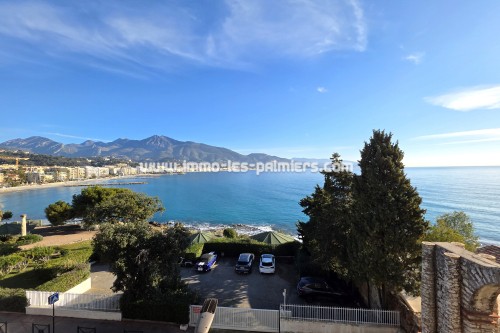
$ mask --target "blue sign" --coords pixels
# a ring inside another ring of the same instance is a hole
[[[57,292],[53,294],[48,297],[48,301],[49,305],[51,305],[55,303],[59,300],[59,293]]]

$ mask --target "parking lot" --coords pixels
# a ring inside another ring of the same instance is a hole
[[[191,288],[198,291],[201,299],[211,297],[218,298],[220,306],[237,307],[249,307],[263,309],[278,309],[280,303],[283,303],[283,290],[287,289],[286,302],[296,304],[304,304],[303,300],[298,297],[295,290],[298,279],[294,264],[283,263],[278,260],[276,266],[276,273],[267,275],[259,273],[258,264],[258,258],[254,261],[252,273],[248,274],[237,274],[234,270],[234,266],[236,262],[236,258],[221,258],[211,272],[201,273],[196,272],[194,268],[181,268],[181,275],[184,281],[188,283]]]

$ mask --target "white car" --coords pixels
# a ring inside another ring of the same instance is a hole
[[[274,274],[275,272],[275,256],[271,254],[262,254],[260,258],[259,271],[262,275],[262,273]]]

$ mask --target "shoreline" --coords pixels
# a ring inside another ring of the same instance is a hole
[[[0,188],[0,194],[4,193],[8,193],[25,191],[38,190],[47,188],[64,187],[70,187],[85,186],[94,185],[98,185],[103,182],[111,180],[122,179],[126,179],[142,177],[151,177],[144,174],[138,174],[140,175],[120,176],[108,177],[104,178],[79,180],[72,181],[58,182],[43,184],[23,185],[14,187]]]

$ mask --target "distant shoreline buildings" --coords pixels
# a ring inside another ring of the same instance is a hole
[[[151,173],[138,167],[133,167],[126,164],[122,164],[99,167],[93,166],[69,167],[49,166],[20,166],[5,164],[0,166],[0,186],[12,186],[36,184],[42,184],[93,179],[98,179],[123,176],[133,176],[145,173]]]

